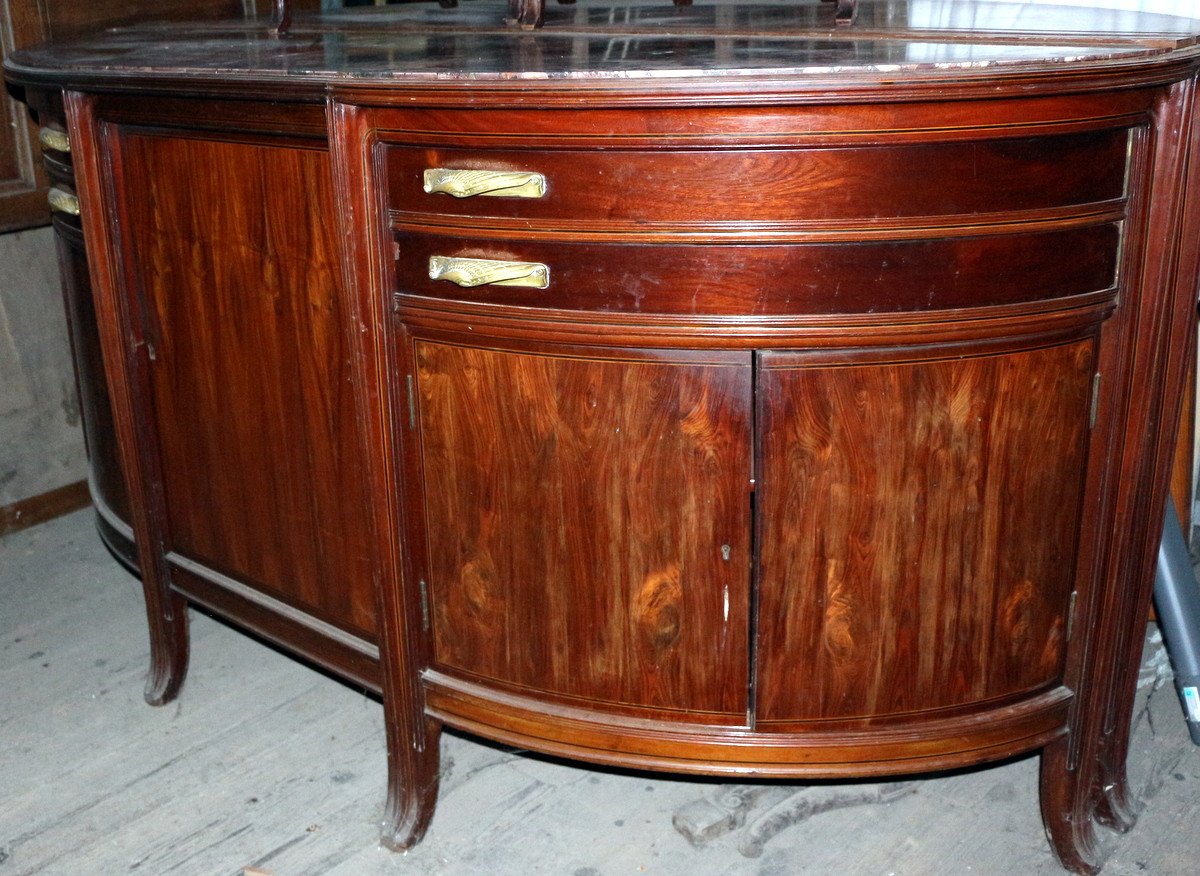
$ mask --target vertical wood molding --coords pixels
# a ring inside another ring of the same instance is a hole
[[[119,168],[119,142],[105,131],[95,112],[95,98],[69,91],[65,98],[70,138],[85,148],[77,153],[75,166],[82,209],[81,216],[90,266],[103,354],[111,396],[119,454],[131,497],[131,519],[142,577],[151,642],[151,665],[145,693],[148,702],[157,706],[173,700],[182,685],[188,661],[187,600],[171,589],[169,569],[165,560],[166,522],[162,507],[161,478],[156,471],[157,448],[145,419],[137,415],[147,396],[145,370],[147,357],[140,314],[130,312],[136,307],[123,292],[125,287],[118,216],[122,210],[115,194],[114,167]]]

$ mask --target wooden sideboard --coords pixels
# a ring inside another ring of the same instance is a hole
[[[448,725],[539,751],[621,766],[758,777],[857,777],[962,767],[1040,750],[1043,818],[1056,854],[1078,873],[1100,868],[1097,825],[1128,829],[1137,815],[1125,775],[1127,727],[1194,321],[1200,253],[1195,96],[1200,24],[1165,17],[969,3],[970,33],[922,16],[920,5],[862,3],[855,27],[834,28],[831,5],[627,8],[619,26],[587,5],[547,8],[542,32],[505,31],[503,3],[297,16],[284,36],[264,22],[173,27],[168,46],[149,26],[17,53],[5,69],[49,127],[65,119],[59,224],[87,248],[89,275],[76,277],[71,305],[100,328],[97,348],[77,352],[82,368],[106,367],[108,400],[84,405],[94,419],[110,415],[125,479],[94,486],[143,574],[153,650],[147,699],[162,704],[177,695],[187,664],[187,603],[199,604],[383,696],[390,750],[385,844],[402,848],[420,840],[436,802],[439,728]]]

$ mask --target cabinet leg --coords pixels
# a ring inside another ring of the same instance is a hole
[[[1064,868],[1078,874],[1096,874],[1103,864],[1108,852],[1101,840],[1094,816],[1090,790],[1091,783],[1081,770],[1067,770],[1067,740],[1063,738],[1044,748],[1041,759],[1040,798],[1043,823],[1053,851]]]
[[[1122,768],[1107,779],[1104,785],[1104,792],[1097,804],[1096,817],[1099,823],[1112,830],[1122,833],[1129,831],[1136,823],[1142,805],[1130,792],[1126,771]]]
[[[426,831],[436,806],[439,781],[440,753],[440,723],[426,718],[410,743],[400,750],[405,739],[389,745],[387,799],[382,827],[381,844],[394,851],[411,848],[420,842]]]
[[[144,695],[150,705],[158,706],[166,704],[175,699],[185,679],[189,657],[189,640],[186,599],[174,593],[159,593],[151,582],[147,582],[145,588],[147,614],[149,623],[151,659]]]

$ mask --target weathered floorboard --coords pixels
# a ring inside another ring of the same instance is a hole
[[[738,849],[754,820],[766,814],[772,795],[747,815],[746,824],[695,849],[671,827],[675,811],[715,791],[717,782],[606,771],[526,756],[452,734],[443,739],[443,800],[424,844],[402,857],[377,847],[384,786],[383,716],[377,702],[202,616],[194,615],[194,671],[177,704],[156,710],[141,703],[141,689],[148,651],[138,588],[99,546],[87,511],[0,540],[0,875],[110,873],[236,874],[249,866],[274,876],[408,874],[705,874],[945,873],[947,861],[963,872],[1058,874],[1037,819],[1035,759],[917,782],[917,790],[887,805],[845,809],[810,818],[774,834],[759,858],[745,858]],[[1189,873],[1189,835],[1177,828],[1200,821],[1200,750],[1190,746],[1170,688],[1162,687],[1137,714],[1131,760],[1135,788],[1162,783],[1133,832],[1118,841],[1106,873]]]

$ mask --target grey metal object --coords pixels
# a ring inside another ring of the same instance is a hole
[[[1169,498],[1166,505],[1162,538],[1160,542],[1154,594],[1154,600],[1159,623],[1175,675],[1175,683],[1192,741],[1200,746],[1200,592],[1174,504]]]

